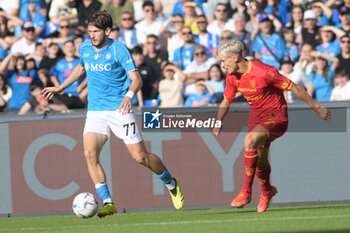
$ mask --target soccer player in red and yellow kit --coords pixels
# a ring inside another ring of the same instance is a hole
[[[220,44],[217,53],[222,66],[227,71],[226,86],[224,93],[224,98],[218,110],[217,119],[222,122],[230,107],[230,103],[233,101],[238,91],[247,99],[250,106],[250,111],[248,123],[249,130],[244,141],[244,162],[245,178],[244,185],[240,193],[231,203],[231,207],[242,207],[250,202],[251,198],[251,190],[255,173],[257,175],[262,191],[257,210],[259,212],[263,212],[267,209],[272,198],[277,192],[276,187],[272,186],[269,179],[271,170],[268,160],[268,154],[270,143],[277,138],[281,136],[286,132],[288,125],[287,104],[284,98],[283,91],[288,90],[292,92],[311,107],[323,120],[331,120],[331,114],[328,109],[319,105],[307,94],[305,90],[278,72],[276,68],[265,64],[259,61],[247,61],[242,54],[244,49],[243,43],[238,40],[234,39]],[[222,123],[220,128],[214,128],[213,133],[218,136],[222,127]]]

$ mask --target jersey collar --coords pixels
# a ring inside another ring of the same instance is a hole
[[[243,74],[241,75],[243,76],[247,74],[251,71],[252,63],[249,59],[248,61],[248,66],[247,71]]]
[[[95,52],[100,52],[108,47],[111,42],[111,39],[109,39],[109,42],[103,47],[99,49],[97,49],[97,48],[93,46]]]

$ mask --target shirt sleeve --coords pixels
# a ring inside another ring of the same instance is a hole
[[[274,67],[269,66],[267,69],[265,76],[266,83],[270,86],[270,85],[283,90],[290,90],[292,86],[292,81],[285,76],[279,73],[277,69]]]
[[[227,73],[226,80],[226,86],[224,92],[224,98],[231,102],[233,101],[237,93],[237,89],[235,85],[234,86],[234,81],[232,77],[228,74]]]
[[[80,44],[79,49],[79,55],[80,53],[79,63],[84,66],[83,56],[82,47]]]
[[[126,72],[127,73],[131,72],[132,71],[137,70],[136,66],[132,57],[130,53],[126,47],[120,43],[118,51],[119,52],[115,51],[115,56],[116,62],[120,64],[124,69]]]

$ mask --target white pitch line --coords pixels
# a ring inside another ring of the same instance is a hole
[[[246,218],[242,218],[234,219],[236,218],[229,219],[207,220],[184,221],[164,222],[143,223],[121,224],[104,224],[103,227],[138,227],[143,226],[166,225],[170,225],[193,224],[202,224],[219,223],[240,222],[244,222],[275,221],[284,221],[307,220],[319,219],[340,218],[349,218],[350,214],[348,215],[335,215],[319,216],[297,217],[291,217],[269,218],[252,218],[248,219]],[[56,227],[26,227],[14,229],[0,229],[0,232],[14,232],[23,231],[21,232],[30,231],[46,230],[63,229],[61,230],[68,229],[74,229],[85,228],[98,227],[101,225],[78,225],[74,226],[63,226],[58,228]]]

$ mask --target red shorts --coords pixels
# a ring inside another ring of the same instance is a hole
[[[261,112],[256,114],[253,112],[250,113],[249,118],[248,126],[249,128],[249,132],[257,126],[260,125],[265,128],[268,134],[268,138],[267,142],[261,147],[268,148],[269,148],[271,142],[275,140],[277,138],[281,136],[287,131],[288,125],[288,118],[287,109],[281,109],[283,110],[269,112],[268,114],[262,114]]]

